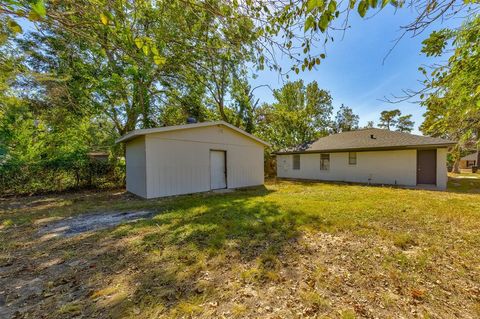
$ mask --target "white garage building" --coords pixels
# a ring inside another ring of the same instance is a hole
[[[386,184],[410,186],[425,185],[440,189],[445,189],[447,185],[447,148],[456,144],[449,140],[380,129],[362,129],[353,131],[336,134],[321,138],[312,143],[281,151],[276,153],[277,163],[277,176],[283,178],[320,180],[352,182],[374,184]]]
[[[148,129],[143,129],[132,131],[118,139],[117,143],[126,142],[126,185],[127,191],[145,198],[151,198],[208,191],[213,189],[236,188],[260,185],[264,184],[264,147],[270,144],[224,121],[216,121]]]

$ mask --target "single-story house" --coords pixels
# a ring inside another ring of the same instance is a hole
[[[208,191],[216,189],[237,188],[260,185],[264,184],[264,147],[270,144],[224,121],[216,121],[147,129],[141,129],[132,131],[118,139],[117,143],[124,142],[126,146],[126,185],[127,191],[145,198],[151,198]]]
[[[277,177],[284,178],[319,180],[352,182],[374,184],[386,184],[412,186],[423,184],[435,185],[439,189],[445,189],[447,184],[447,148],[456,143],[445,139],[414,135],[409,133],[373,128],[371,129],[363,129],[335,134],[321,138],[314,142],[283,150],[275,153],[277,161]]]
[[[469,169],[473,167],[474,166],[478,166],[477,159],[478,159],[478,155],[476,151],[475,153],[470,154],[465,156],[460,159],[459,166],[460,169]]]

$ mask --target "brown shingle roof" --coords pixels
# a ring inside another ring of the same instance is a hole
[[[462,160],[466,160],[470,161],[477,160],[477,152],[470,154],[465,156],[460,159]]]
[[[373,129],[363,129],[335,134],[329,136],[323,137],[312,143],[306,143],[294,148],[285,149],[278,152],[276,154],[289,153],[318,152],[350,151],[392,149],[416,148],[421,147],[434,147],[432,146],[443,147],[451,146],[457,143],[452,141],[440,138],[425,136],[421,136],[403,132],[384,130],[386,129],[371,128]]]

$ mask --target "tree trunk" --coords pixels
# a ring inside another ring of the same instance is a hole
[[[480,129],[478,130],[477,131],[477,156],[475,165],[478,167],[480,167]]]
[[[459,165],[460,163],[460,149],[458,145],[459,144],[457,144],[452,151],[452,155],[454,159],[454,162],[451,173],[460,173]]]
[[[220,114],[223,121],[228,122],[228,119],[224,109],[223,100],[223,98],[218,105]]]
[[[454,173],[459,174],[460,172],[459,166],[460,162],[460,159],[458,158],[456,159],[455,160],[455,161],[453,165],[452,170],[451,172]]]
[[[480,167],[480,145],[478,146],[477,147],[477,156],[475,166]]]

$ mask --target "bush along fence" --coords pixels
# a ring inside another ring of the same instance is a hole
[[[58,192],[72,189],[91,188],[111,188],[124,186],[125,182],[125,159],[97,158],[82,154],[82,155],[69,158],[35,161],[13,161],[0,163],[0,195],[4,196],[9,195],[32,194],[50,192]]]

